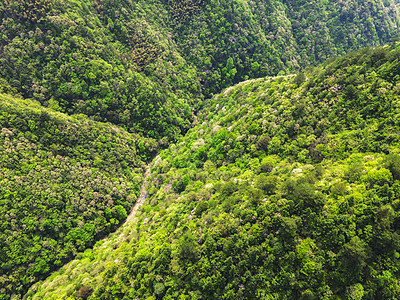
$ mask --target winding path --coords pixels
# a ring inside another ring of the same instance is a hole
[[[108,247],[110,243],[119,244],[126,240],[127,236],[124,231],[129,230],[128,227],[138,211],[148,197],[148,191],[145,189],[148,185],[147,179],[150,174],[151,164],[149,163],[146,168],[144,175],[143,181],[140,189],[140,193],[135,204],[131,210],[127,218],[121,226],[101,239],[96,242],[104,241],[98,246],[94,246],[93,250],[99,253]],[[81,259],[76,258],[64,264],[62,268],[67,269],[73,264],[77,265],[75,264]],[[100,259],[100,264],[103,264],[108,260],[104,259]],[[57,270],[51,273],[53,274],[59,272],[61,267]],[[90,273],[89,269],[84,271],[85,272]],[[47,278],[51,277],[49,275]],[[38,299],[37,297],[33,299]],[[46,282],[46,278],[44,282]]]
[[[146,168],[142,185],[141,186],[140,193],[138,198],[130,213],[124,223],[123,226],[129,222],[136,214],[137,210],[141,207],[147,198],[148,196],[148,191],[146,190],[147,184],[148,186],[147,179],[150,174],[150,167],[151,169],[150,163]]]

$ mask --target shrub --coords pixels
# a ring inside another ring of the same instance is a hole
[[[275,192],[277,185],[278,177],[276,176],[270,175],[270,176],[263,174],[261,174],[256,178],[255,185],[258,188],[262,190],[267,194],[272,194]]]
[[[396,180],[400,180],[400,155],[396,154],[391,154],[386,157],[385,166],[388,170],[389,169],[392,174],[394,179]]]
[[[273,169],[273,163],[270,161],[263,160],[260,165],[258,171],[258,173],[268,173],[272,171]]]
[[[77,292],[76,294],[76,298],[79,299],[84,299],[84,300],[88,298],[91,294],[92,292],[91,288],[90,288],[86,286],[82,286]]]
[[[187,174],[183,176],[181,180],[177,180],[172,183],[172,187],[175,192],[178,193],[182,193],[186,188],[190,181],[190,179],[188,175]]]
[[[375,184],[382,185],[388,182],[391,182],[393,178],[392,174],[389,170],[385,168],[380,168],[382,169],[374,169],[369,172],[368,173],[367,177],[369,182],[371,183],[371,185]]]
[[[357,161],[350,164],[345,172],[345,177],[351,182],[353,182],[359,180],[362,174],[362,172],[364,167],[361,161]]]
[[[268,135],[262,135],[258,140],[256,143],[256,146],[257,150],[263,150],[267,152],[269,143],[270,143],[271,139]]]

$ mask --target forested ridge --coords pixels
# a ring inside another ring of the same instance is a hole
[[[398,275],[398,224],[400,160],[399,145],[399,48],[397,44],[399,24],[398,0],[309,1],[259,0],[138,0],[3,0],[0,6],[0,299],[160,299],[250,299],[254,298],[351,299],[399,299]],[[136,202],[146,169],[149,164],[152,168],[147,187],[149,198],[136,217],[116,232]]]
[[[0,94],[0,192],[0,298],[6,298],[13,293],[22,294],[28,286],[71,259],[80,251],[93,245],[95,241],[117,228],[119,223],[125,220],[138,195],[145,164],[157,150],[158,145],[155,141],[130,134],[115,126],[92,121],[83,116],[70,117],[44,108],[38,103]]]
[[[399,266],[400,129],[399,46],[393,45],[355,52],[293,76],[269,77],[244,82],[229,88],[207,101],[195,127],[153,160],[148,189],[149,197],[129,228],[87,250],[42,283],[35,284],[26,295],[27,299],[81,298],[94,299],[366,299],[396,299],[400,297]]]
[[[7,0],[0,3],[0,77],[4,79],[24,97],[37,99],[44,107],[56,103],[59,110],[68,114],[83,113],[99,121],[109,121],[122,126],[129,131],[164,140],[165,144],[189,129],[194,114],[201,106],[203,99],[233,84],[250,78],[294,72],[304,66],[317,63],[333,56],[342,55],[349,50],[386,43],[397,32],[399,21],[397,5],[392,0],[378,1],[298,1],[264,0],[247,1],[231,0],[154,0],[150,1],[114,0],[47,0],[25,1]]]

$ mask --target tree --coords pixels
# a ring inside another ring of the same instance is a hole
[[[181,193],[185,190],[187,185],[189,184],[190,180],[189,176],[186,174],[185,176],[184,174],[180,180],[176,180],[172,183],[172,187],[175,192],[177,193]]]
[[[385,165],[391,172],[395,180],[400,180],[400,155],[398,154],[391,154],[387,156],[385,160]]]
[[[255,182],[255,186],[260,189],[264,191],[266,194],[270,195],[274,193],[277,187],[277,182],[278,184],[279,179],[277,176],[271,175],[261,174],[256,178]]]
[[[344,279],[349,283],[355,283],[359,281],[361,273],[363,269],[366,265],[366,261],[368,257],[365,243],[357,236],[353,236],[349,242],[345,244],[338,254],[339,267],[342,272],[343,279]]]
[[[116,207],[115,205],[115,208],[117,219],[121,221],[126,219],[127,217],[127,213],[126,209],[122,206],[121,205],[117,205]]]
[[[83,286],[77,291],[76,296],[77,299],[81,299],[85,300],[91,295],[92,291],[93,290],[89,287],[87,286]]]

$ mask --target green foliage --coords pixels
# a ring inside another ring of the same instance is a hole
[[[32,287],[29,294],[32,299],[44,299],[68,294],[70,285],[91,287],[95,298],[109,298],[111,294],[121,298],[252,299],[396,299],[400,297],[399,279],[400,235],[398,226],[400,206],[400,184],[397,171],[400,125],[398,121],[399,97],[397,82],[391,83],[379,74],[379,70],[399,58],[398,45],[373,49],[366,49],[304,71],[305,80],[294,84],[292,76],[252,80],[233,86],[206,102],[197,122],[180,141],[160,153],[153,163],[148,203],[131,223],[129,230],[118,232],[103,244],[112,243],[113,247],[99,245],[93,248],[92,259],[82,258],[65,266],[63,271]],[[356,88],[356,96],[350,94],[349,84]]]
[[[180,135],[188,129],[189,123],[184,121],[192,118],[188,105],[193,104],[195,99],[203,97],[197,92],[199,82],[194,71],[180,55],[177,47],[170,43],[168,36],[155,16],[168,14],[160,3],[134,5],[129,1],[60,1],[39,0],[35,1],[20,1],[8,0],[0,3],[0,25],[2,29],[0,39],[0,77],[4,79],[24,97],[37,99],[42,105],[70,114],[85,114],[98,121],[108,121],[144,135],[159,138],[166,137],[170,139]]]
[[[260,165],[259,169],[259,173],[268,173],[272,171],[273,169],[273,164],[270,160],[264,159],[263,159]]]
[[[359,180],[360,179],[363,172],[365,172],[363,163],[360,161],[356,161],[352,163],[351,163],[345,173],[347,178],[350,182],[354,182]]]
[[[400,48],[397,44],[354,52],[316,68],[307,68],[295,76],[283,76],[295,70],[367,45],[380,45],[398,30],[399,16],[395,3],[372,1],[367,5],[362,1],[243,1],[183,0],[143,1],[89,0],[85,1],[5,0],[0,3],[0,91],[33,99],[37,102],[0,95],[0,299],[20,298],[34,282],[25,299],[109,298],[220,299],[318,299],[341,298],[400,299],[399,276],[400,234],[398,230],[400,188],[399,177],[399,93]],[[159,154],[147,186],[149,198],[128,230],[109,237],[104,243],[95,241],[116,229],[126,217],[138,194],[145,162],[170,141],[180,142]],[[38,282],[73,256],[77,259],[42,283]],[[243,80],[261,78],[241,83],[204,102],[205,98]],[[158,142],[141,136],[157,138]]]
[[[91,121],[83,116],[71,117],[41,107],[37,103],[0,94],[0,196],[0,240],[7,242],[0,245],[0,297],[7,299],[6,295],[21,294],[34,282],[43,278],[88,246],[93,246],[95,241],[117,228],[118,224],[126,219],[128,210],[133,206],[139,189],[144,162],[149,159],[157,148],[155,142],[129,133],[112,125]],[[85,300],[88,295],[88,291],[83,288],[77,293]],[[141,153],[137,148],[141,141],[146,145]]]
[[[262,190],[267,194],[272,194],[275,192],[279,178],[276,176],[270,175],[272,176],[268,176],[264,174],[260,174],[256,179],[255,183],[256,187]]]
[[[363,298],[364,294],[364,290],[363,286],[359,283],[358,283],[354,285],[349,287],[348,290],[347,299],[356,300],[360,300]]]
[[[306,78],[303,72],[298,73],[296,76],[295,76],[293,80],[295,84],[299,85],[298,86],[305,82]]]
[[[193,14],[200,9],[200,6],[203,2],[203,0],[168,0],[167,3],[174,17],[175,18],[179,21],[180,20],[184,21],[189,18],[192,17]]]
[[[358,236],[354,236],[349,242],[344,245],[342,250],[338,253],[339,259],[339,270],[342,271],[342,280],[345,280],[350,283],[355,283],[359,281],[361,273],[363,269],[366,265],[367,253],[363,242]]]
[[[155,284],[154,288],[154,292],[158,297],[162,297],[163,293],[164,295],[165,288],[164,284],[160,282],[159,282]]]
[[[172,183],[172,187],[175,192],[178,193],[182,193],[186,188],[189,183],[190,179],[188,175],[186,174],[179,180],[177,180]]]
[[[396,154],[390,154],[387,158],[385,162],[386,167],[390,170],[394,179],[399,180],[400,180],[400,155]]]
[[[369,5],[355,0],[347,1],[345,5],[332,0],[322,1],[298,1],[176,0],[135,1],[97,0],[78,1],[68,0],[5,0],[0,3],[0,76],[12,90],[27,98],[33,98],[45,106],[70,114],[85,114],[98,121],[108,121],[149,137],[172,140],[184,134],[190,127],[194,111],[199,109],[204,98],[242,80],[270,75],[283,75],[334,56],[369,45],[379,45],[390,40],[398,30],[399,21],[397,6],[392,3],[373,2]],[[400,64],[395,60],[389,60],[376,72],[390,83],[396,82]],[[348,98],[355,97],[357,88],[354,84],[345,88]],[[387,58],[379,52],[368,61],[373,64]],[[303,71],[293,79],[300,86],[307,78]],[[249,124],[251,133],[258,134],[257,124]],[[275,89],[271,88],[267,93],[271,96]]]
[[[281,75],[299,68],[325,60],[330,57],[341,55],[348,51],[371,45],[377,45],[389,40],[399,24],[397,9],[393,4],[385,7],[377,2],[368,7],[358,1],[348,1],[346,7],[334,1],[281,1],[277,0],[267,1],[205,1],[188,1],[179,1],[181,7],[197,7],[190,11],[190,17],[176,20],[172,28],[183,57],[198,68],[205,94],[219,92],[220,89],[243,80],[268,75]],[[303,72],[294,79],[299,86],[305,79]],[[175,15],[174,7],[168,9]]]
[[[383,168],[379,169],[374,169],[370,171],[367,175],[367,177],[370,183],[373,184],[378,184],[383,185],[384,183],[391,182],[392,180],[392,176],[391,172],[387,169]]]

